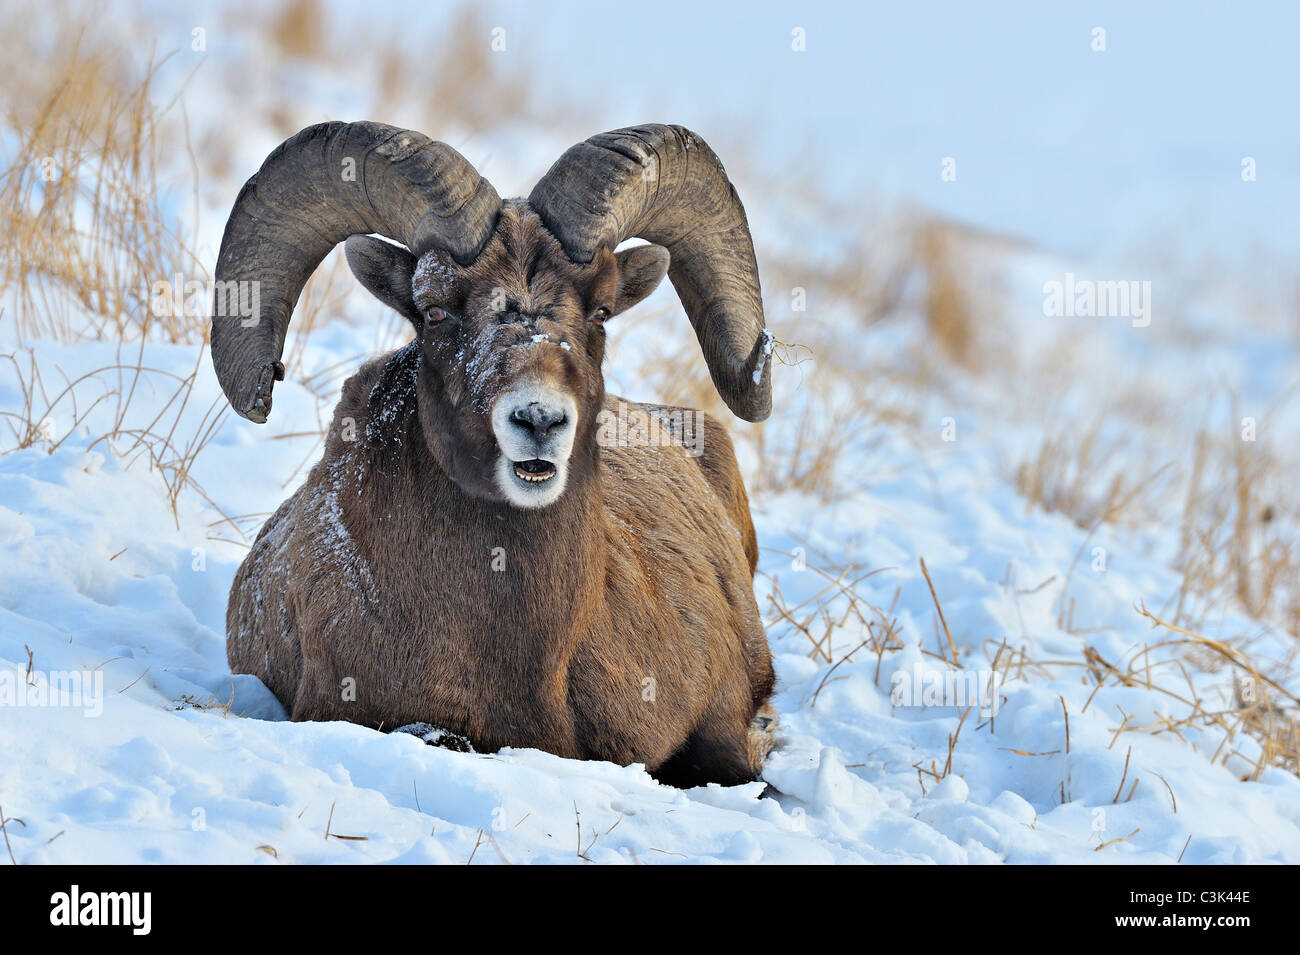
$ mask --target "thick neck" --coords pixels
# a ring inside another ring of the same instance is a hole
[[[439,440],[434,421],[421,407],[419,417],[424,442],[412,442],[410,473],[417,476],[413,492],[418,508],[434,508],[428,523],[443,539],[433,543],[439,553],[465,554],[463,584],[467,595],[481,584],[482,607],[490,623],[484,635],[495,632],[508,642],[529,634],[556,652],[577,633],[576,620],[587,620],[603,599],[606,546],[595,421],[579,435],[570,461],[565,491],[557,501],[543,508],[526,509],[466,491],[450,474],[444,458],[446,443]],[[421,405],[431,397],[423,386],[420,390]],[[485,462],[475,461],[481,471]]]

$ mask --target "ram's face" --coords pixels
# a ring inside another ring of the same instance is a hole
[[[605,341],[605,320],[647,295],[664,276],[669,256],[661,247],[643,246],[616,254],[601,248],[589,264],[574,264],[524,203],[506,203],[493,236],[475,261],[463,267],[441,249],[425,253],[411,269],[409,318],[415,323],[423,357],[421,417],[439,463],[466,492],[524,508],[542,508],[559,500],[576,470],[594,460],[595,417],[604,399],[602,365]],[[372,286],[350,250],[353,268],[365,284]]]
[[[612,314],[619,276],[613,255],[606,251],[589,266],[573,266],[535,218],[522,220],[507,209],[494,237],[473,265],[461,269],[444,252],[429,252],[418,262],[413,281],[414,302],[423,319],[419,335],[427,367],[437,378],[444,425],[455,431],[476,473],[462,476],[473,485],[488,485],[503,499],[517,507],[542,507],[555,501],[565,492],[576,441],[603,401],[604,318]]]

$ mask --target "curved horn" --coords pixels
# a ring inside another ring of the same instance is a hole
[[[589,262],[598,247],[612,248],[628,237],[638,237],[666,247],[671,254],[670,278],[694,328],[717,391],[735,414],[749,421],[762,421],[771,410],[770,355],[773,339],[765,327],[755,253],[743,206],[718,157],[701,138],[681,126],[645,125],[598,134],[568,149],[531,191],[529,202],[574,262]]]
[[[237,413],[256,422],[264,423],[270,410],[273,381],[284,378],[280,359],[292,310],[307,279],[332,248],[352,234],[378,233],[406,244],[417,256],[435,245],[449,251],[462,265],[473,261],[491,236],[501,204],[497,193],[456,150],[419,133],[373,122],[331,122],[308,127],[278,146],[240,192],[229,217],[217,261],[211,337],[212,355],[220,384]]]

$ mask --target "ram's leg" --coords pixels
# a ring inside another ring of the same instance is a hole
[[[756,738],[754,723],[733,708],[730,713],[711,709],[681,747],[652,773],[660,782],[680,788],[688,788],[713,782],[723,785],[737,785],[758,780],[763,760],[770,748],[761,742],[762,728]]]
[[[419,738],[428,745],[452,750],[458,752],[471,753],[475,751],[469,739],[462,735],[436,727],[424,722],[405,724],[391,731],[395,734],[402,733],[413,735]]]
[[[292,621],[282,605],[265,606],[262,600],[264,589],[248,576],[249,565],[245,564],[237,575],[227,609],[227,660],[232,672],[257,676],[288,710],[295,697],[299,680],[300,652]]]
[[[751,764],[761,768],[774,746],[778,720],[778,713],[770,703],[764,703],[750,722],[747,732],[748,757]]]
[[[304,654],[296,696],[290,711],[293,721],[332,721],[341,720],[370,725],[357,700],[355,681],[347,682],[336,675],[333,669],[320,660]]]
[[[264,526],[235,576],[227,605],[227,659],[233,673],[254,674],[268,687],[286,709],[291,710],[297,693],[301,667],[301,654],[287,578],[288,544],[291,534],[292,498],[280,506]]]

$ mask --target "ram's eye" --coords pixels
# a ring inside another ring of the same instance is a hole
[[[424,315],[425,327],[439,324],[447,317],[447,313],[441,308],[434,306],[425,310]]]
[[[591,321],[598,326],[602,325],[611,315],[610,309],[602,307],[595,311],[591,317]]]

